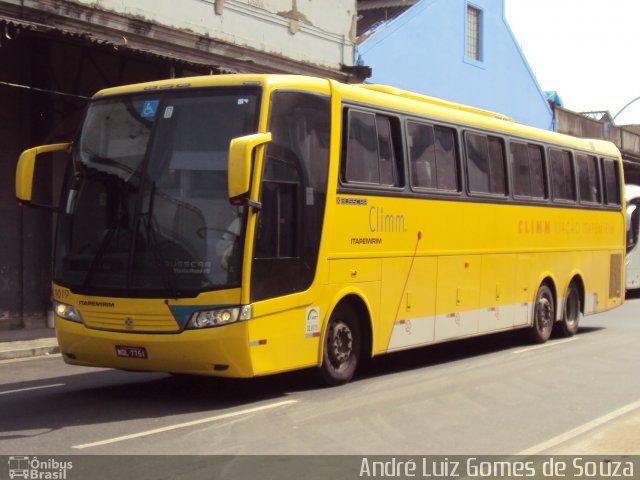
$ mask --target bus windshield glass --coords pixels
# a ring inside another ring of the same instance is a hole
[[[227,194],[227,158],[230,139],[257,132],[259,97],[258,89],[210,89],[197,92],[157,92],[95,100],[89,108],[75,148],[73,166],[66,177],[61,201],[54,270],[55,282],[80,292],[109,295],[144,295],[173,298],[196,295],[200,291],[239,287],[244,227],[244,213],[242,207],[230,205]]]

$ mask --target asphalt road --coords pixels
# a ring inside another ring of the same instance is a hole
[[[284,454],[429,455],[591,454],[596,453],[640,454],[640,300],[631,299],[617,310],[584,318],[578,334],[570,339],[554,339],[542,346],[527,345],[516,332],[439,345],[377,358],[348,385],[324,389],[313,370],[249,380],[227,380],[82,368],[65,365],[59,357],[0,362],[0,455],[103,455],[107,454],[186,455]]]

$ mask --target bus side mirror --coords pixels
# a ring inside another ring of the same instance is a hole
[[[41,154],[59,152],[68,152],[70,147],[70,143],[62,143],[36,147],[24,151],[19,158],[16,173],[15,188],[18,201],[28,206],[40,207],[52,209],[53,207],[32,202],[34,178],[37,157]]]
[[[245,198],[250,189],[250,185],[252,170],[252,159],[254,150],[259,146],[270,142],[272,138],[271,133],[258,133],[232,139],[230,143],[228,161],[228,195],[231,203],[241,205],[245,204],[250,205],[255,202]]]

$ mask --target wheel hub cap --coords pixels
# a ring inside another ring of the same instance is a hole
[[[540,328],[545,329],[552,325],[552,311],[551,304],[547,298],[543,298],[539,300],[540,323]]]
[[[353,338],[350,330],[345,324],[341,324],[334,327],[332,346],[332,350],[333,356],[337,363],[341,364],[347,361],[351,355],[353,343]]]

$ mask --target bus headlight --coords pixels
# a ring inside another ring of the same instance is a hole
[[[54,301],[54,306],[55,314],[59,317],[68,320],[81,323],[83,322],[82,318],[80,314],[76,308],[70,305],[65,304],[60,302]]]
[[[209,310],[205,310],[196,312],[191,315],[187,328],[190,329],[206,328],[219,326],[233,323],[239,320],[246,320],[251,318],[251,310],[250,306],[246,305],[241,307],[233,307]]]

